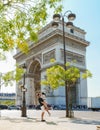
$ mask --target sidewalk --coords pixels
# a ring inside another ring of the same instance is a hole
[[[46,122],[41,122],[40,118],[41,112],[40,110],[28,110],[27,113],[27,117],[21,117],[21,111],[9,111],[5,110],[7,111],[1,111],[0,124],[0,130],[40,130],[38,129],[45,130],[78,130],[97,130],[96,126],[99,126],[100,124],[100,112],[92,113],[94,112],[74,112],[75,116],[75,118],[66,118],[65,115],[65,111],[51,111],[52,115],[49,117],[46,112],[46,114],[45,116]]]

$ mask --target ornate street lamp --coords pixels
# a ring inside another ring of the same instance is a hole
[[[74,14],[69,10],[65,12],[64,15],[56,14],[53,15],[53,19],[52,26],[55,27],[59,26],[60,19],[61,17],[63,32],[63,42],[64,56],[64,69],[66,70],[67,69],[66,66],[66,52],[65,37],[65,27],[64,29],[65,25],[64,17],[67,17],[68,21],[66,24],[67,27],[70,28],[73,26],[72,20],[73,21],[76,17],[76,15]],[[69,107],[68,94],[68,90],[67,81],[65,81],[65,89],[66,103],[66,117],[69,117]],[[68,15],[66,14],[69,13]]]
[[[26,111],[26,101],[25,94],[27,90],[25,87],[25,75],[26,69],[26,65],[24,63],[23,68],[25,71],[23,77],[23,85],[21,86],[22,96],[22,105],[21,109],[22,111],[22,115],[20,116],[25,117],[27,116]]]

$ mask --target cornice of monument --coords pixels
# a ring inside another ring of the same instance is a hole
[[[53,37],[57,35],[61,35],[62,37],[62,30],[58,29],[54,30],[52,32],[45,36],[39,39],[38,43],[35,43],[34,47],[32,44],[30,47],[30,49],[35,47],[39,45],[45,41],[46,41]],[[65,37],[69,38],[70,39],[78,42],[85,45],[86,46],[88,46],[90,43],[87,41],[74,35],[68,34],[70,33],[65,32]]]
[[[36,43],[34,43],[29,46],[30,50],[30,51],[34,48],[39,46],[43,43],[53,38],[54,37],[59,36],[57,35],[62,36],[63,34],[63,33],[61,29],[57,28],[56,29],[51,31],[51,32],[40,38],[40,36],[38,42]],[[67,32],[65,32],[65,37],[74,41],[79,42],[77,43],[82,44],[86,46],[89,46],[90,43],[84,39],[74,35]],[[50,28],[51,28],[51,24],[52,22],[48,24],[39,31],[39,34],[43,35],[42,34],[43,32]],[[85,31],[77,27],[73,26],[73,29],[75,29],[79,31],[80,32],[85,34]],[[26,55],[21,52],[19,52],[13,57],[16,58],[22,55]]]
[[[52,26],[52,21],[49,23],[41,29],[38,33],[39,34],[40,34],[49,28],[53,27]],[[86,32],[82,29],[81,28],[74,25],[73,27],[72,25],[72,29],[76,29],[75,30],[84,34],[86,34]],[[63,24],[61,22],[60,20],[60,24]],[[65,24],[66,26],[66,23]]]

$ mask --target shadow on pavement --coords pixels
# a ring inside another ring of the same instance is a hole
[[[52,121],[51,122],[47,121],[46,120],[46,124],[49,125],[56,125],[58,124]]]
[[[72,123],[83,124],[87,124],[96,125],[100,125],[100,121],[93,120],[85,119],[75,118],[71,120]]]
[[[37,119],[38,118],[28,118],[30,117],[24,118],[13,118],[5,117],[0,118],[3,120],[11,121],[9,122],[15,123],[28,122],[28,123],[31,122],[29,123],[34,122],[35,123]]]
[[[76,118],[70,118],[60,117],[60,121],[59,119],[58,123],[64,122],[68,123],[67,122],[78,124],[85,124],[96,125],[100,125],[100,119],[99,121],[97,120],[88,119]]]
[[[6,120],[12,123],[20,123],[24,122],[33,123],[41,122],[42,121],[37,118],[32,118],[28,117],[24,118],[13,118],[7,117],[3,117],[1,118],[0,119],[2,120]],[[43,122],[46,123],[48,125],[57,125],[55,122],[51,121],[47,121]]]

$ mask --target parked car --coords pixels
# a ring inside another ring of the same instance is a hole
[[[11,105],[12,106],[8,106],[8,110],[20,110],[20,107],[19,106]]]
[[[40,104],[39,106],[38,104],[36,107],[36,110],[40,110],[41,108]]]
[[[4,109],[8,109],[8,106],[6,105],[0,104],[0,110]]]
[[[52,105],[53,109],[56,110],[66,110],[66,105]]]
[[[27,106],[27,109],[35,109],[36,108],[35,105],[31,105]]]
[[[59,105],[59,109],[62,110],[66,110],[66,105]]]
[[[53,109],[56,110],[60,110],[60,106],[58,105],[53,105]]]
[[[48,104],[47,105],[49,110],[52,110],[53,109],[52,105]]]

